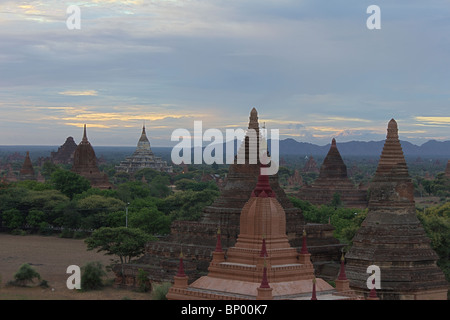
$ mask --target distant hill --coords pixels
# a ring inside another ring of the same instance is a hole
[[[401,141],[402,148],[405,156],[410,157],[432,158],[434,157],[450,159],[450,141],[441,141],[431,140],[419,146],[406,141]],[[362,141],[341,142],[337,141],[337,146],[340,152],[343,157],[355,156],[376,157],[380,157],[384,144],[384,140],[382,141],[370,141],[366,142]],[[331,144],[321,146],[310,143],[297,141],[289,138],[290,139],[280,140],[280,155],[317,156],[322,157],[326,156]],[[16,152],[24,154],[26,151],[30,151],[30,155],[33,160],[39,157],[45,157],[50,156],[50,152],[58,150],[58,146],[0,146],[0,159],[7,154]],[[114,147],[102,146],[93,146],[98,157],[103,156],[108,159],[120,160],[132,154],[135,150],[135,146]],[[165,161],[170,161],[172,147],[152,147],[152,151],[158,156],[162,157]],[[223,148],[224,155],[226,148],[224,143]],[[235,150],[238,148],[235,142]],[[268,143],[270,149],[270,139]],[[205,143],[205,146],[209,144]]]
[[[419,146],[418,146],[406,141],[401,141],[402,148],[405,156],[409,157],[412,156],[425,158],[432,157],[443,157],[450,158],[450,141],[441,141],[431,140]],[[361,141],[341,142],[337,141],[337,146],[342,156],[380,156],[385,142],[384,140],[382,141],[371,141],[367,142]],[[303,142],[299,142],[293,139],[286,139],[284,140],[280,140],[280,154],[291,155],[299,155],[304,156],[308,155],[319,156],[325,156],[330,148],[330,144],[323,146],[319,146],[314,144]]]

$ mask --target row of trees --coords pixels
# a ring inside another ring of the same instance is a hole
[[[181,191],[173,192],[170,186],[172,182],[168,174],[146,169],[139,173],[134,181],[120,183],[115,190],[102,190],[91,188],[89,182],[84,178],[66,169],[58,168],[52,172],[49,180],[45,184],[34,181],[23,181],[0,186],[0,221],[2,225],[10,229],[30,229],[45,233],[54,230],[65,230],[64,233],[67,237],[77,230],[93,230],[103,227],[116,227],[125,226],[127,220],[129,227],[136,227],[149,234],[166,234],[170,232],[170,225],[175,219],[193,220],[198,219],[204,207],[210,204],[219,193],[216,185],[211,183],[196,182],[195,180],[178,178],[175,184],[183,187]]]

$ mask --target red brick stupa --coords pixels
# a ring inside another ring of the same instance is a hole
[[[341,156],[336,144],[336,140],[333,138],[329,151],[322,164],[318,178],[311,185],[302,187],[299,191],[298,196],[300,199],[308,201],[316,205],[330,204],[333,198],[334,194],[339,194],[342,202],[345,207],[354,208],[367,208],[366,190],[359,190],[348,177],[347,172],[347,168]]]
[[[309,300],[314,293],[317,300],[356,299],[354,295],[338,292],[324,280],[314,276],[314,270],[306,244],[306,235],[303,236],[303,245],[300,253],[294,248],[290,246],[286,233],[286,216],[283,208],[276,198],[276,193],[271,189],[268,176],[260,175],[256,186],[249,199],[243,207],[240,217],[240,232],[234,247],[229,248],[225,254],[220,244],[220,236],[209,267],[209,274],[198,279],[187,286],[187,276],[183,274],[184,282],[180,283],[179,275],[175,276],[175,283],[169,290],[166,298],[174,300],[255,300],[285,299],[294,300]],[[316,291],[313,293],[313,285]]]
[[[51,156],[50,159],[52,163],[57,164],[69,164],[73,163],[74,155],[76,148],[77,150],[77,145],[74,140],[73,137],[68,137],[63,145],[60,146],[56,152],[51,152]]]
[[[108,177],[105,173],[100,172],[97,165],[97,159],[93,148],[87,138],[86,129],[86,125],[84,125],[84,129],[83,136],[82,140],[77,147],[74,153],[74,159],[73,164],[72,171],[84,177],[90,181],[92,187],[102,189],[111,189],[113,185],[109,182]]]
[[[353,244],[346,256],[346,274],[350,282],[350,287],[356,290],[363,290],[369,292],[366,282],[370,274],[366,273],[367,269],[370,265],[377,265],[380,269],[381,289],[377,289],[377,295],[382,299],[406,299],[410,300],[433,299],[447,299],[448,284],[443,273],[436,264],[438,257],[430,246],[430,241],[416,215],[415,203],[413,195],[414,187],[411,180],[398,136],[397,122],[393,119],[388,123],[387,136],[375,175],[369,187],[370,195],[367,216],[353,239]]]
[[[20,176],[19,174],[20,180],[36,180],[36,177],[34,169],[32,165],[31,159],[30,158],[29,153],[27,150],[26,156],[24,162],[20,171]]]

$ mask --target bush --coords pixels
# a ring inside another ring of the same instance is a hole
[[[27,283],[32,282],[33,282],[33,279],[37,278],[39,281],[41,278],[40,274],[29,265],[30,264],[24,263],[26,264],[22,264],[18,271],[14,274],[14,278],[15,280],[12,284],[20,286],[26,286]]]
[[[155,286],[154,287],[152,298],[154,300],[167,300],[166,296],[170,287],[171,287],[171,283],[169,282],[164,282],[160,284]]]
[[[103,282],[102,277],[106,275],[106,273],[103,269],[102,263],[98,262],[89,262],[82,268],[81,285],[82,290],[88,291],[89,290],[95,290],[99,289],[103,287]]]
[[[151,290],[151,286],[150,282],[148,278],[148,272],[146,272],[142,269],[139,269],[138,272],[137,278],[138,286],[138,290],[141,292],[147,292]]]

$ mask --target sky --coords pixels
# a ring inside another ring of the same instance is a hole
[[[179,142],[170,140],[174,129],[183,128],[193,132],[194,121],[203,121],[203,129],[216,128],[224,132],[228,128],[247,128],[250,110],[254,107],[258,110],[259,121],[268,129],[278,129],[281,139],[292,138],[298,141],[326,145],[335,137],[338,142],[384,140],[389,119],[394,118],[398,121],[400,139],[420,145],[429,140],[450,140],[450,0],[369,0],[173,0],[9,1],[0,0],[0,145],[62,145],[69,135],[78,143],[82,139],[83,124],[87,125],[88,138],[93,146],[136,146],[144,121],[151,146],[173,146]],[[72,15],[66,10],[71,4],[80,7],[80,29],[68,29],[66,22]],[[366,24],[372,13],[366,13],[370,5],[380,6],[380,29],[369,29]]]

